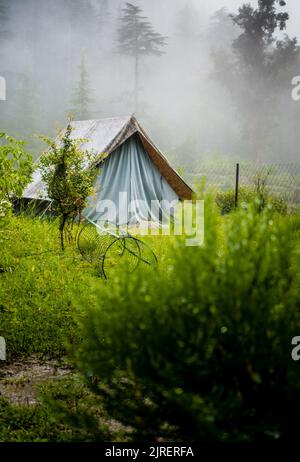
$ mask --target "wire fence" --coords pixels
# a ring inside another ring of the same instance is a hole
[[[225,162],[216,162],[214,163],[204,163],[197,166],[197,173],[189,171],[184,173],[185,178],[189,184],[193,185],[205,182],[205,187],[216,189],[221,191],[236,190],[237,180],[240,188],[244,187],[253,188],[263,184],[270,194],[282,197],[287,201],[300,206],[300,163],[279,163],[275,164],[249,163],[243,163],[237,164]]]

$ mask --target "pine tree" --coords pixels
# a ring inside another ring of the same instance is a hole
[[[159,56],[163,54],[162,48],[166,45],[166,37],[154,31],[152,24],[148,21],[146,17],[141,15],[142,9],[139,7],[130,3],[126,3],[126,7],[122,10],[123,14],[121,18],[121,25],[118,30],[118,51],[123,54],[134,57],[135,65],[135,78],[134,101],[135,112],[138,112],[138,100],[139,78],[139,69],[140,57],[148,55],[154,55]]]
[[[79,67],[79,74],[80,72],[79,80],[73,92],[73,97],[72,101],[73,105],[73,109],[71,111],[73,118],[80,120],[86,120],[92,117],[92,114],[90,108],[94,100],[92,96],[93,91],[91,89],[87,70],[84,56],[82,56],[81,63]]]

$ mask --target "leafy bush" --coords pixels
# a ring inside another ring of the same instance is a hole
[[[288,205],[286,200],[283,196],[271,194],[265,190],[263,194],[252,188],[243,187],[239,189],[239,195],[238,200],[239,206],[243,206],[251,204],[255,201],[258,211],[262,210],[269,205],[278,213],[284,215],[288,212]],[[216,193],[216,203],[222,215],[229,214],[235,210],[235,190],[232,190],[221,192]]]
[[[18,141],[4,133],[0,133],[0,206],[2,210],[1,215],[3,212],[5,203],[10,202],[15,198],[20,198],[24,189],[30,181],[32,172],[32,160],[30,155],[26,152],[24,147],[25,143],[21,141]]]
[[[146,440],[154,438],[200,440],[243,441],[293,438],[299,433],[300,399],[300,378],[299,365],[291,360],[291,339],[300,332],[299,266],[300,260],[299,244],[296,239],[295,226],[288,217],[275,218],[268,207],[260,214],[253,208],[237,211],[219,233],[216,217],[206,208],[206,242],[204,247],[185,247],[180,240],[170,252],[172,256],[168,267],[162,270],[137,272],[130,275],[120,269],[119,276],[96,292],[97,307],[90,307],[89,316],[82,321],[82,336],[84,340],[77,355],[77,363],[92,390],[101,397],[103,404],[110,415],[134,429],[133,438]],[[219,246],[219,234],[224,236],[225,242]]]
[[[222,192],[218,192],[216,196],[216,203],[218,206],[222,215],[228,214],[235,210],[235,190],[232,189],[228,191]],[[249,204],[253,201],[255,194],[253,190],[248,188],[240,188],[239,193],[239,204],[245,203]]]
[[[18,141],[2,132],[0,134],[0,247],[3,241],[3,235],[10,218],[12,210],[12,204],[14,199],[21,197],[24,189],[30,181],[32,172],[32,160],[30,155],[25,151],[24,142]],[[0,259],[0,269],[2,272],[2,262]],[[2,258],[1,253],[0,258]]]
[[[46,137],[41,138],[49,145],[50,150],[41,157],[39,165],[41,172],[42,178],[46,185],[48,197],[52,200],[52,207],[60,219],[59,227],[62,251],[64,249],[64,230],[69,221],[73,222],[76,216],[81,214],[87,203],[88,196],[92,194],[97,172],[95,168],[86,168],[93,160],[92,154],[87,151],[83,151],[79,148],[83,141],[80,139],[72,139],[72,127],[69,121],[65,132],[60,134],[57,141],[53,141]],[[99,156],[99,161],[101,160],[103,156]]]

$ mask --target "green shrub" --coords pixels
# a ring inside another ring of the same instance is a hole
[[[279,195],[272,194],[264,190],[264,192],[259,192],[254,188],[241,187],[239,190],[238,202],[239,206],[244,206],[256,202],[256,206],[259,211],[263,210],[265,208],[269,205],[278,213],[284,215],[288,212],[288,205],[286,200],[283,196]],[[228,214],[234,211],[235,207],[235,190],[231,189],[231,190],[223,192],[218,192],[216,195],[216,203],[219,208],[221,214],[224,215]]]
[[[294,438],[300,431],[300,366],[291,359],[291,338],[300,333],[299,262],[299,245],[295,237],[295,224],[287,217],[275,218],[268,207],[259,215],[252,206],[247,210],[240,210],[225,222],[222,232],[217,229],[217,220],[206,206],[206,242],[204,247],[184,247],[181,241],[172,249],[168,267],[155,271],[138,271],[130,275],[120,269],[118,277],[94,293],[98,306],[89,308],[89,316],[82,321],[82,336],[84,340],[77,355],[77,363],[93,391],[100,395],[105,408],[111,416],[134,429],[132,438],[148,440],[163,438],[170,440],[239,441]],[[223,246],[219,245],[218,234],[225,236]]]
[[[25,142],[17,140],[0,131],[0,211],[0,218],[7,206],[6,202],[11,203],[12,199],[22,197],[23,190],[28,184],[30,182],[33,169],[32,164],[32,159],[29,153],[25,149]]]
[[[287,214],[288,210],[288,205],[287,201],[284,196],[280,195],[271,195],[269,198],[269,203],[277,213],[283,215]]]
[[[65,247],[64,238],[65,230],[72,237],[71,229],[75,219],[78,215],[81,216],[83,209],[88,205],[88,197],[94,193],[94,184],[97,174],[97,170],[93,168],[86,168],[86,164],[91,165],[95,160],[92,154],[87,151],[80,150],[80,146],[84,140],[78,139],[73,139],[71,122],[69,120],[66,130],[60,133],[54,142],[50,138],[43,136],[42,138],[49,148],[47,152],[41,156],[39,163],[42,179],[46,185],[47,195],[52,202],[51,205],[52,209],[59,218],[59,228],[62,251]],[[99,162],[105,156],[101,155],[97,161]]]
[[[228,191],[222,192],[218,192],[216,196],[216,203],[219,208],[222,215],[230,214],[235,208],[235,190],[232,189]],[[239,193],[239,205],[244,203],[248,204],[253,201],[255,196],[255,192],[251,189],[247,188],[240,188]]]

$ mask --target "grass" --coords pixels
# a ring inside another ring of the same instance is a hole
[[[100,289],[109,283],[99,276],[99,270],[83,259],[78,250],[75,242],[67,246],[64,254],[60,248],[57,225],[55,220],[31,218],[24,215],[12,218],[0,234],[1,247],[0,266],[3,271],[0,275],[0,335],[6,339],[7,349],[7,363],[12,364],[17,360],[25,363],[28,357],[38,358],[42,361],[49,362],[54,358],[65,361],[68,348],[77,346],[81,341],[78,329],[78,321],[85,316],[87,306],[91,307],[95,304],[94,291],[95,286]],[[13,379],[0,374],[1,386],[12,387],[34,386],[44,396],[43,400],[31,405],[0,398],[0,441],[83,441],[107,439],[115,439],[122,440],[122,432],[117,424],[104,415],[98,402],[75,375],[71,378],[62,378],[57,382],[37,381],[31,385],[27,376]],[[153,247],[161,263],[165,265],[164,254],[164,240],[158,237],[146,237],[145,241]],[[64,416],[66,409],[80,409],[80,420],[76,417],[72,424],[62,424],[56,419],[58,405],[60,419]],[[84,299],[85,303],[79,307],[78,299]],[[52,413],[54,404],[57,411]]]
[[[91,287],[106,284],[100,277],[96,269],[82,258],[75,244],[69,245],[64,253],[61,253],[56,221],[35,219],[23,216],[13,217],[0,234],[1,245],[0,266],[3,271],[0,275],[0,335],[6,339],[7,349],[7,364],[12,363],[16,360],[26,362],[26,358],[33,355],[42,361],[49,362],[53,357],[63,361],[70,345],[76,346],[80,340],[77,324],[78,319],[85,314],[85,307],[79,310],[76,301],[80,296],[84,296],[87,304],[95,303],[89,295]],[[53,402],[60,405],[60,416],[64,413],[65,407],[81,409],[82,416],[91,403],[90,395],[78,379],[63,378],[58,382],[43,381],[31,384],[28,377],[16,378],[4,378],[0,376],[2,387],[11,388],[29,387],[40,388],[40,392],[47,397],[47,403],[39,401],[35,404],[20,403],[13,399],[0,398],[0,441],[10,442],[29,441],[87,441],[96,437],[91,428],[91,421],[88,426],[88,434],[84,425],[77,422],[78,430],[67,423],[61,424],[52,412]],[[96,416],[87,418],[82,417],[84,424]],[[108,439],[109,432],[107,429],[105,434]]]
[[[158,236],[141,238],[154,250],[159,262],[158,269],[152,270],[159,275],[155,279],[145,270],[143,284],[138,281],[138,275],[132,278],[124,275],[126,263],[107,281],[99,276],[99,269],[84,260],[77,249],[75,241],[68,245],[64,254],[60,248],[57,223],[53,220],[32,218],[23,215],[11,219],[4,229],[0,228],[0,308],[0,336],[5,337],[7,344],[8,364],[34,356],[41,361],[57,360],[71,362],[70,352],[76,351],[84,340],[80,328],[88,312],[95,311],[101,298],[101,304],[105,309],[113,293],[116,298],[111,308],[112,319],[119,314],[116,305],[127,303],[119,289],[120,280],[124,279],[125,292],[133,297],[128,310],[132,308],[137,293],[141,291],[136,318],[142,317],[140,326],[144,326],[143,314],[149,304],[149,294],[142,291],[143,285],[151,284],[146,279],[156,281],[152,296],[159,293],[164,280],[174,288],[179,285],[180,271],[182,280],[189,279],[183,266],[169,282],[167,274],[174,274],[178,248],[173,238]],[[114,441],[131,440],[130,431],[111,419],[110,413],[104,412],[101,400],[87,389],[81,377],[74,372],[58,381],[44,381],[34,384],[40,397],[36,403],[29,406],[0,398],[0,441]],[[208,240],[216,239],[218,243],[218,258],[222,258],[229,247],[238,253],[238,242],[231,242],[227,237],[231,227],[236,227],[236,239],[247,239],[243,234],[247,216],[245,212],[241,221],[233,214],[225,217],[215,216],[216,234],[208,234]],[[295,246],[300,235],[300,220],[298,216],[279,217],[274,215],[273,220],[292,223]],[[0,374],[1,385],[28,386],[28,377],[13,379]],[[192,261],[198,277],[203,273],[204,264],[197,269],[200,261],[191,248],[188,259],[182,259],[190,267]],[[181,314],[186,294],[177,300]],[[157,308],[161,310],[161,299],[157,296]],[[188,290],[189,298],[194,290],[192,284]],[[208,266],[210,256],[202,261]],[[228,274],[235,269],[229,265]],[[207,288],[213,278],[207,280]],[[209,215],[206,222],[209,230]],[[190,281],[195,277],[191,272]],[[134,283],[138,284],[134,293]],[[252,241],[251,248],[257,245]]]
[[[14,404],[0,397],[0,442],[42,442],[95,441],[108,440],[112,438],[122,439],[122,429],[113,422],[111,422],[102,410],[99,402],[87,389],[75,375],[73,378],[57,381],[51,381],[45,382],[39,386],[40,398],[35,405]]]
[[[76,310],[74,300],[78,295],[85,293],[89,304],[89,287],[93,284],[102,284],[93,267],[87,263],[81,258],[74,245],[69,247],[64,254],[60,250],[57,235],[56,223],[23,217],[14,217],[2,233],[0,264],[4,271],[0,276],[0,335],[6,338],[7,346],[8,361],[18,356],[29,355],[35,353],[52,357],[58,357],[64,355],[66,351],[66,342],[75,343],[79,340],[76,327]]]
[[[0,335],[6,338],[7,346],[8,362],[17,357],[38,354],[50,357],[60,357],[66,354],[66,344],[75,344],[79,341],[76,318],[84,315],[85,309],[79,310],[76,301],[84,296],[86,305],[92,305],[94,301],[91,289],[95,286],[99,287],[108,283],[99,276],[99,269],[84,260],[78,250],[75,242],[67,246],[66,251],[62,252],[60,248],[57,225],[56,221],[35,219],[24,216],[12,218],[0,235],[1,243],[0,266],[3,271],[0,275]],[[155,252],[161,265],[165,264],[165,247],[168,237],[147,237],[143,239]]]

